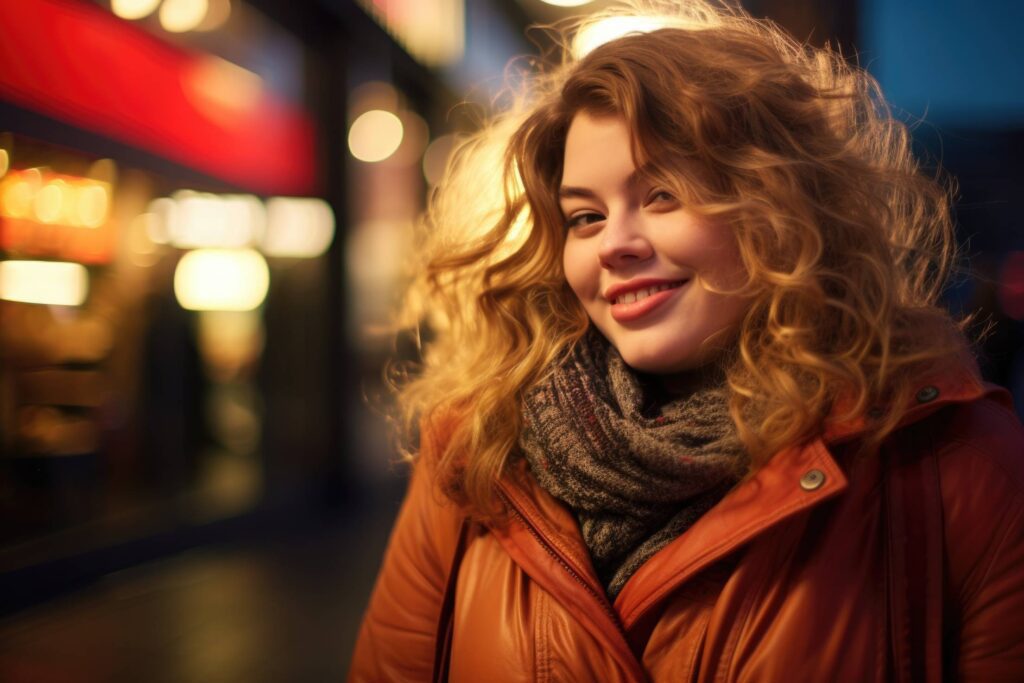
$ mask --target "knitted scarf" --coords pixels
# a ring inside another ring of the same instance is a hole
[[[574,510],[598,575],[613,600],[628,579],[646,560],[686,530],[740,479],[748,461],[728,411],[724,371],[713,365],[683,376],[681,393],[668,394],[653,378],[635,374],[600,333],[587,334],[540,384],[525,394],[522,409],[525,424],[518,443],[539,485]]]

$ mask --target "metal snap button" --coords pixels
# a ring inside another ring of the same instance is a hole
[[[916,395],[917,402],[922,404],[930,402],[939,396],[939,391],[937,387],[930,385],[920,389]]]
[[[820,469],[812,469],[805,473],[800,480],[800,486],[806,491],[812,491],[821,487],[825,482],[826,476]]]

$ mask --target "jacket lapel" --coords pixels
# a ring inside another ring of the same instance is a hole
[[[638,623],[645,613],[691,577],[777,524],[840,494],[847,486],[847,478],[820,439],[804,447],[781,453],[730,492],[713,508],[695,522],[693,526],[646,562],[627,582],[614,604],[627,630]]]

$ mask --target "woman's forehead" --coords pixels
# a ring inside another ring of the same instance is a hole
[[[582,111],[573,117],[565,142],[560,193],[562,197],[585,195],[577,189],[590,189],[595,182],[613,182],[621,186],[638,186],[647,181],[659,180],[666,181],[666,175],[679,179],[685,175],[680,160],[669,158],[669,153],[653,154],[646,153],[642,145],[637,144],[636,138],[627,121],[622,116],[594,114]]]
[[[597,117],[581,112],[572,119],[566,139],[564,152],[562,182],[563,186],[591,187],[595,184],[606,184],[613,179],[620,184],[631,182],[636,177],[637,167],[633,158],[632,136],[623,118],[607,116]]]

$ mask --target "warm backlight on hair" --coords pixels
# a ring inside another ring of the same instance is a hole
[[[591,24],[585,25],[576,35],[573,41],[572,51],[577,59],[581,58],[599,46],[616,39],[634,33],[647,33],[668,26],[667,20],[654,16],[619,16],[600,19]]]
[[[159,13],[159,19],[162,27],[168,32],[179,33],[190,31],[200,26],[206,17],[209,7],[209,0],[164,0]]]
[[[261,246],[263,253],[273,257],[311,258],[323,254],[331,244],[335,231],[335,222],[333,213],[329,205],[323,200],[314,198],[296,198],[276,197],[268,199],[266,204],[267,218],[266,232]]]
[[[594,0],[541,0],[546,4],[561,7],[576,7],[588,4]]]
[[[179,303],[184,309],[206,311],[241,311],[252,310],[260,306],[265,299],[269,286],[269,270],[265,260],[258,252],[250,249],[199,249],[185,254],[178,263],[174,276],[174,292]]]
[[[367,162],[379,162],[391,156],[401,144],[403,136],[403,127],[400,119],[393,113],[381,110],[371,110],[362,114],[354,121],[349,130],[348,141],[350,151],[355,158]]]
[[[143,18],[151,14],[157,7],[160,3],[160,0],[111,0],[111,10],[117,16],[127,20],[135,20]]]
[[[77,306],[82,304],[86,297],[88,289],[88,274],[85,267],[77,263],[42,261],[14,261],[0,261],[0,299],[17,302],[48,305]]]

